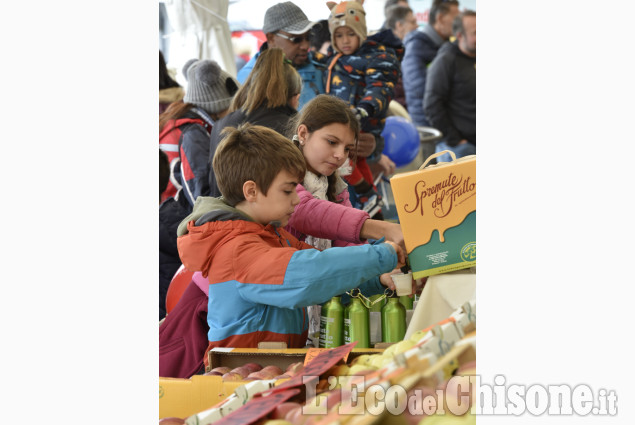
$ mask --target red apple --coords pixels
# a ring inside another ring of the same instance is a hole
[[[244,367],[238,367],[233,369],[229,372],[240,374],[243,378],[248,376],[251,373],[248,368]]]
[[[186,423],[184,419],[175,417],[166,417],[159,420],[159,425],[182,425]]]
[[[279,380],[280,379],[286,379],[291,378],[291,375],[290,375],[286,373],[285,374],[279,375],[272,378],[271,379]]]
[[[273,376],[277,376],[283,374],[283,373],[282,369],[277,366],[273,365],[267,365],[269,366],[265,366],[261,371],[267,371],[274,374],[273,375]]]
[[[237,373],[233,372],[229,372],[223,375],[222,376],[222,380],[225,381],[238,381],[243,380],[243,376]]]
[[[221,376],[231,371],[231,369],[227,367],[222,366],[211,369],[210,371],[205,373],[205,375],[219,375]]]
[[[289,376],[294,376],[296,375],[304,369],[304,365],[303,362],[297,362],[289,365],[286,369],[285,373],[291,375]]]
[[[271,415],[271,419],[285,419],[288,412],[297,407],[302,407],[301,403],[291,402],[284,402],[275,408]]]
[[[262,367],[260,364],[253,362],[251,362],[244,365],[242,366],[244,367],[248,369],[249,369],[250,373],[258,371],[262,369]]]
[[[290,422],[295,425],[301,425],[305,422],[306,418],[303,414],[302,410],[303,406],[297,406],[288,411],[284,419]]]
[[[270,373],[262,371],[253,372],[247,376],[249,378],[263,380],[267,380],[275,378]]]

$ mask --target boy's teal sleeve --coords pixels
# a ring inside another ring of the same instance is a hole
[[[381,292],[383,287],[379,282],[379,275],[393,270],[397,263],[397,257],[393,247],[385,243],[375,245],[367,244],[356,246],[330,248],[323,251],[309,249],[296,251],[291,257],[287,266],[282,284],[261,284],[237,283],[240,295],[249,301],[287,308],[295,308],[324,303],[334,296],[343,294],[358,286],[364,295]]]

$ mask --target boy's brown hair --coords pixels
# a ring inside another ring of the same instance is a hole
[[[303,155],[293,142],[271,129],[261,126],[245,123],[236,128],[228,127],[223,130],[224,137],[216,150],[212,163],[213,168],[219,189],[228,204],[234,206],[245,199],[243,192],[243,186],[246,181],[254,181],[259,189],[266,195],[271,184],[281,170],[285,170],[298,177],[298,182],[302,181],[306,172],[306,164]]]

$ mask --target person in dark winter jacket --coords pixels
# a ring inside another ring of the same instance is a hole
[[[165,316],[165,297],[172,277],[181,264],[176,245],[176,228],[181,220],[190,213],[197,197],[203,195],[209,195],[208,174],[209,138],[214,122],[226,115],[232,99],[239,87],[238,82],[213,61],[191,59],[184,65],[183,72],[187,77],[188,85],[184,99],[174,103],[159,117],[159,147],[167,154],[170,164],[170,182],[163,194],[163,201],[159,208],[159,319]]]
[[[386,24],[397,38],[403,42],[406,35],[417,29],[417,22],[412,10],[410,7],[399,4],[395,4],[386,9]],[[403,73],[395,87],[395,93],[394,100],[407,109],[407,104],[402,80]]]
[[[416,126],[431,126],[424,113],[423,105],[428,67],[436,55],[442,43],[449,39],[452,34],[452,23],[455,17],[459,12],[459,2],[455,0],[434,0],[430,9],[428,24],[421,29],[408,33],[404,39],[405,53],[401,64],[406,101],[411,119]]]
[[[352,106],[361,123],[362,134],[369,133],[374,136],[376,143],[374,152],[368,157],[358,157],[351,174],[344,177],[354,189],[354,193],[363,199],[376,190],[373,183],[374,179],[367,163],[377,163],[385,175],[391,175],[395,169],[395,163],[382,153],[384,144],[381,134],[385,124],[389,103],[393,99],[395,86],[400,76],[400,59],[403,54],[403,47],[400,40],[388,29],[367,38],[365,12],[360,1],[343,1],[338,4],[330,2],[329,28],[331,32],[332,41],[329,56],[317,55],[318,60],[324,61],[327,66],[326,92],[342,99]]]
[[[476,153],[476,13],[468,10],[458,15],[455,20],[452,28],[457,41],[442,46],[430,67],[426,89],[424,105],[425,112],[433,126],[441,131],[444,136],[436,145],[436,152],[447,150],[453,151],[457,158]],[[438,161],[451,161],[451,155],[447,154],[437,157]]]
[[[217,123],[210,136],[209,161],[209,179],[210,195],[216,197],[221,196],[211,164],[216,150],[224,135],[223,130],[227,127],[236,127],[245,122],[270,128],[290,139],[288,124],[297,111],[302,85],[302,78],[294,67],[285,60],[284,50],[277,48],[269,48],[260,54],[251,72],[243,85],[234,98],[229,110],[229,114]]]

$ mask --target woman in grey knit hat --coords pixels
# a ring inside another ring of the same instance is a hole
[[[208,195],[209,187],[207,183],[209,147],[209,139],[214,123],[226,115],[233,97],[238,90],[240,84],[225,71],[221,69],[215,61],[190,59],[182,69],[188,83],[183,101],[174,103],[160,117],[160,147],[168,154],[172,167],[171,183],[167,190],[168,197],[175,196],[181,190],[191,206],[196,198],[201,195]]]
[[[208,176],[210,169],[208,162],[211,130],[216,122],[226,115],[231,102],[239,87],[239,82],[219,67],[216,61],[191,59],[182,68],[188,84],[183,100],[171,104],[165,112],[160,115],[159,128],[159,146],[167,155],[170,162],[170,182],[163,196],[159,211],[160,231],[160,298],[160,319],[166,314],[165,305],[165,298],[171,279],[181,264],[176,245],[176,227],[191,211],[197,196],[209,196]]]

